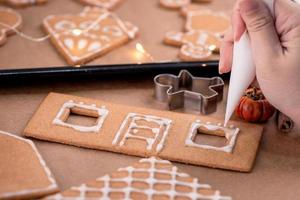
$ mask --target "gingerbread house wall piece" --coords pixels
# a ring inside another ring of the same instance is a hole
[[[34,199],[57,192],[58,188],[55,180],[52,174],[33,142],[27,139],[25,139],[7,132],[0,131],[0,142],[1,146],[0,157],[1,160],[0,165],[0,199],[22,199],[27,198]]]
[[[83,147],[120,153],[144,157],[157,156],[164,159],[198,165],[202,165],[212,167],[247,172],[251,170],[255,159],[263,127],[239,122],[232,122],[232,126],[240,128],[226,127],[222,127],[219,120],[207,117],[201,117],[194,115],[185,114],[166,111],[161,111],[135,107],[114,104],[97,100],[73,96],[54,93],[50,93],[30,121],[24,131],[24,135],[46,140]],[[105,106],[109,113],[98,131],[87,134],[83,134],[79,131],[69,127],[53,124],[53,120],[56,118],[62,107],[68,100],[73,100],[73,102],[83,102],[87,105],[95,104],[95,107]],[[207,134],[218,134],[229,139],[229,146],[222,148],[203,147],[192,143],[195,132],[195,128],[191,128],[193,123],[202,128],[211,129],[216,129]],[[197,121],[201,119],[201,123]]]

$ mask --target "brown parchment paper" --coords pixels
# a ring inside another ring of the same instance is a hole
[[[162,41],[166,32],[172,30],[179,31],[183,30],[184,26],[185,18],[181,16],[179,11],[174,11],[160,7],[157,0],[125,0],[115,11],[122,20],[126,20],[131,22],[139,28],[139,33],[137,38],[122,46],[113,50],[107,54],[87,63],[87,65],[98,64],[134,63],[141,62],[149,62],[173,61],[178,61],[179,48],[163,44]],[[33,42],[16,35],[10,36],[6,44],[0,48],[0,69],[27,68],[66,66],[67,64],[65,60],[48,40],[41,42]],[[64,14],[79,14],[82,10],[84,6],[77,0],[49,0],[48,4],[37,6],[32,6],[16,10],[23,16],[23,25],[21,31],[28,35],[35,37],[41,37],[47,35],[42,26],[42,22],[45,17],[49,15]],[[232,8],[233,0],[215,0],[211,3],[205,4],[199,4],[204,8],[210,8],[216,10],[223,10],[227,12]],[[155,60],[152,61],[146,56],[137,55],[135,47],[137,42],[141,43],[146,50]],[[217,59],[219,56],[214,56],[210,59]]]
[[[254,168],[251,173],[240,173],[228,171],[175,163],[180,169],[194,176],[198,177],[200,181],[211,184],[215,188],[220,189],[224,195],[231,195],[234,199],[251,200],[272,200],[297,199],[300,194],[299,188],[300,180],[300,145],[299,128],[288,135],[279,134],[276,130],[274,120],[272,119],[265,125],[265,129]],[[94,80],[76,81],[54,82],[37,85],[33,84],[21,85],[1,86],[0,91],[0,127],[2,130],[12,132],[20,135],[29,120],[47,94],[52,91],[99,99],[112,102],[135,106],[139,106],[156,109],[165,109],[164,104],[155,101],[153,95],[153,85],[151,77],[147,78],[140,78],[132,80]],[[65,189],[113,171],[120,167],[124,167],[138,160],[140,158],[101,151],[91,150],[53,143],[34,140],[38,149],[52,171],[61,189]],[[224,114],[225,101],[218,105],[218,111],[210,116],[223,118]]]
[[[228,171],[175,163],[180,169],[198,178],[202,182],[210,184],[215,188],[221,190],[223,195],[231,195],[234,199],[251,200],[268,200],[299,199],[300,193],[299,187],[300,183],[300,132],[298,128],[288,135],[279,134],[276,129],[273,118],[265,125],[265,129],[254,168],[251,173],[240,173]],[[128,105],[145,107],[155,109],[166,109],[165,105],[153,100],[153,84],[152,77],[116,80],[100,80],[90,79],[82,81],[60,81],[45,83],[20,84],[8,85],[0,84],[0,129],[20,135],[29,120],[39,105],[49,92],[58,92],[99,99]],[[120,167],[124,167],[138,160],[140,158],[101,151],[91,150],[60,144],[34,140],[35,144],[47,163],[62,190],[114,171]],[[12,36],[4,47],[0,47],[0,65],[13,68],[17,66],[48,66],[65,63],[50,44],[29,44],[16,36]],[[74,12],[79,12],[82,6],[71,0],[50,0],[47,6],[25,8],[20,10],[21,14],[28,13],[23,19],[27,22],[23,29],[29,34],[43,35],[42,31],[37,31],[42,18],[50,13],[51,7],[51,13]],[[138,19],[134,17],[137,12],[147,15],[148,10],[139,10],[137,5],[141,2],[157,5],[157,0],[126,0],[124,4],[120,6],[117,12],[125,12],[129,5],[126,3],[133,1],[130,20],[134,22],[139,21],[143,23],[142,18]],[[145,31],[141,33],[147,35],[143,41],[148,51],[158,56],[172,52],[176,54],[178,49],[167,47],[161,51],[155,51],[155,48],[147,38],[152,38],[153,33]],[[160,34],[174,26],[181,29],[182,23],[177,20],[171,21],[177,13],[158,9],[158,12],[166,12],[172,27],[161,26]],[[222,119],[224,115],[226,97],[223,102],[218,105],[218,111],[211,115]],[[233,2],[229,0],[214,0],[213,4],[220,9],[225,8]],[[153,23],[158,24],[157,15],[149,16]],[[107,55],[111,60],[118,59],[115,53]],[[160,40],[155,41],[160,45]]]

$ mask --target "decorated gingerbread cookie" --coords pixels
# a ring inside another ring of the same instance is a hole
[[[12,9],[3,7],[0,7],[0,46],[4,44],[7,40],[8,36],[14,33],[15,33],[13,29],[20,29],[22,24],[22,19],[19,13],[18,13]]]
[[[43,4],[47,2],[47,0],[4,0],[5,3],[11,6],[16,7],[22,7],[32,5],[38,5]]]
[[[102,8],[104,8],[110,10],[114,9],[116,7],[121,3],[122,3],[123,0],[78,0],[82,3],[86,5],[95,6]]]
[[[49,169],[46,165],[45,162],[37,150],[33,142],[29,140],[20,137],[6,132],[0,131],[0,144],[1,148],[0,155],[1,162],[0,163],[0,199],[35,199],[57,192],[58,188],[54,179]]]
[[[69,64],[73,65],[82,64],[87,62],[106,53],[136,37],[137,31],[138,31],[137,27],[128,22],[122,20],[117,16],[115,14],[103,9],[93,8],[85,8],[82,13],[75,15],[52,15],[45,18],[43,23],[46,30],[51,36],[52,43],[65,58]]]
[[[206,117],[163,111],[114,104],[107,102],[61,94],[51,93],[44,101],[29,122],[24,131],[24,135],[40,139],[83,147],[120,153],[144,157],[157,156],[161,158],[190,164],[207,166],[211,167],[241,171],[250,171],[253,165],[261,135],[262,127],[256,125],[230,122],[230,126],[224,127],[219,120]],[[70,114],[92,117],[95,119],[93,124],[86,124],[70,120]],[[222,139],[220,144],[205,140],[206,134],[215,137],[216,142]]]
[[[222,37],[228,29],[230,26],[230,22],[229,18],[225,13],[221,12],[214,11],[208,10],[193,10],[191,11],[187,11],[186,15],[186,19],[185,30],[188,31],[198,30],[210,32],[217,35],[217,36]]]
[[[223,200],[231,200],[231,197],[222,195],[218,190],[214,190],[210,185],[204,183],[200,183],[198,179],[193,177],[186,173],[182,172],[168,161],[159,159],[154,157],[151,157],[146,159],[142,159],[138,162],[128,167],[118,169],[117,171],[94,180],[69,189],[61,193],[50,196],[44,199],[51,200],[84,199],[126,199],[139,200],[162,199],[190,199]]]
[[[164,39],[165,43],[170,45],[177,46],[181,47],[179,56],[182,60],[191,61],[196,61],[200,60],[207,59],[211,56],[213,52],[216,53],[220,52],[219,51],[220,45],[220,39],[216,36],[215,35],[208,32],[202,31],[177,32],[173,31],[167,33]]]

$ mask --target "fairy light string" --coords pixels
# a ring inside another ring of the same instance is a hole
[[[48,34],[42,37],[33,37],[18,30],[18,28],[14,27],[2,22],[0,22],[0,25],[7,29],[12,31],[21,37],[25,39],[29,40],[33,42],[42,42],[48,40],[51,36],[52,35]],[[107,12],[100,16],[94,21],[85,29],[79,29],[77,28],[68,30],[62,33],[59,34],[62,34],[68,32],[70,32],[75,35],[78,36],[82,34],[83,32],[87,32],[94,28],[97,24],[108,16],[110,15],[115,18],[117,17],[115,15],[111,15],[111,13]],[[119,20],[117,18],[117,20],[119,24]],[[123,28],[122,25],[121,27]]]
[[[98,17],[88,26],[84,29],[77,28],[73,28],[65,31],[64,32],[56,33],[57,34],[71,33],[76,36],[79,36],[89,31],[99,24],[100,22],[109,16],[110,16],[115,19],[118,24],[123,31],[128,35],[128,37],[132,38],[133,36],[117,15],[114,14],[107,11]],[[41,37],[33,37],[20,31],[17,27],[14,27],[2,22],[0,22],[0,26],[12,31],[18,35],[19,36],[27,40],[34,42],[43,42],[47,40],[51,37],[51,33]],[[140,43],[136,43],[136,51],[140,53],[144,56],[150,61],[154,61],[154,59],[144,48]]]

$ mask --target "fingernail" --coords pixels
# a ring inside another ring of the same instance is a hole
[[[223,65],[221,60],[219,60],[219,63],[218,68],[219,74],[222,74],[223,72],[222,67]]]

